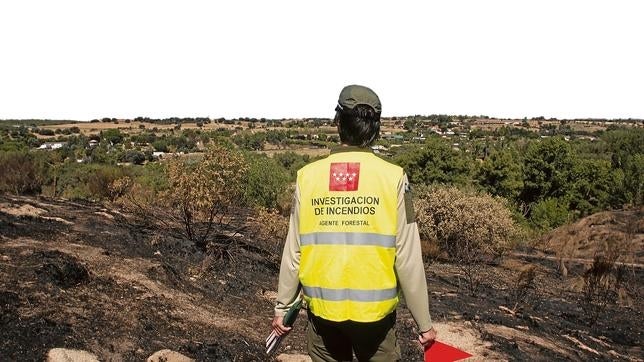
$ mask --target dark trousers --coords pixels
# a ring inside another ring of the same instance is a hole
[[[396,319],[395,311],[379,321],[366,323],[350,321],[336,322],[325,320],[308,312],[309,322],[307,333],[308,352],[313,362],[344,361],[352,361],[354,352],[358,361],[387,362],[400,360],[400,351],[397,343],[394,326]]]

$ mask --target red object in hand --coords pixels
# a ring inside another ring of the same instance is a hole
[[[424,360],[426,362],[449,362],[458,361],[472,356],[472,355],[456,348],[440,342],[436,341],[430,344],[425,347]]]

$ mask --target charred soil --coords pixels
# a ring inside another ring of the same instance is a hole
[[[116,209],[97,204],[23,197],[0,197],[0,360],[41,361],[49,349],[57,347],[76,348],[92,352],[102,360],[140,361],[160,349],[172,349],[200,361],[265,361],[263,342],[269,330],[279,267],[279,256],[248,233],[231,242],[225,254],[209,255],[167,232],[135,224],[129,216]],[[617,302],[609,304],[594,324],[589,322],[580,305],[579,277],[586,266],[569,264],[569,275],[564,278],[558,273],[556,260],[541,257],[542,253],[528,250],[519,256],[510,256],[500,264],[482,266],[479,271],[484,277],[476,291],[468,290],[457,265],[435,262],[426,265],[433,317],[440,339],[474,354],[473,360],[642,360],[642,269],[633,265],[627,270],[627,287]],[[420,348],[414,340],[413,320],[402,302],[398,312],[397,332],[404,361],[422,361]],[[283,354],[305,354],[306,313],[302,312],[292,333],[277,351]],[[536,269],[535,280],[517,303],[516,280],[520,270],[532,264]]]

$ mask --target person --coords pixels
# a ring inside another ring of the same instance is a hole
[[[288,233],[283,251],[279,276],[278,294],[272,328],[274,333],[281,336],[291,332],[291,327],[284,326],[283,317],[287,310],[303,296],[308,309],[307,350],[313,361],[351,361],[354,353],[358,361],[394,361],[401,358],[395,332],[396,309],[401,292],[419,330],[418,341],[426,347],[437,337],[430,318],[427,285],[422,259],[419,235],[411,202],[410,186],[403,169],[376,156],[369,148],[379,136],[381,108],[379,97],[369,87],[350,85],[343,88],[340,94],[334,119],[342,144],[327,157],[305,166],[298,171]]]

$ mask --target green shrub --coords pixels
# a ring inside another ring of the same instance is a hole
[[[35,133],[42,135],[50,136],[54,136],[55,134],[53,130],[44,128],[39,128],[41,129],[35,129],[34,132]]]
[[[167,152],[169,151],[167,142],[165,140],[161,139],[160,139],[153,142],[152,145],[156,152]]]
[[[140,151],[129,149],[131,150],[127,150],[120,155],[119,160],[121,162],[126,162],[139,165],[143,164],[146,160],[146,157],[144,153]]]
[[[286,170],[279,165],[275,160],[263,155],[247,153],[246,156],[249,166],[248,174],[244,194],[244,198],[247,204],[251,206],[259,206],[271,209],[277,208],[280,198],[286,191],[288,187],[289,176]]]
[[[56,187],[56,194],[69,199],[81,199],[98,201],[111,198],[109,187],[114,181],[126,175],[125,170],[117,166],[94,164],[87,164],[67,163],[61,168]]]
[[[311,160],[309,155],[301,155],[291,151],[283,153],[278,153],[273,156],[273,159],[289,172],[290,181],[294,181],[296,178],[297,171],[302,167],[311,161]]]
[[[548,198],[537,203],[533,206],[530,215],[530,221],[533,226],[539,230],[546,231],[557,227],[567,223],[570,220],[571,216],[566,202],[560,199],[552,198]]]
[[[33,153],[26,150],[18,150],[14,151],[0,151],[0,182],[0,192],[6,192],[16,194],[32,194],[39,193],[47,177],[48,164],[46,155],[41,153]]]
[[[110,198],[109,186],[116,180],[124,176],[125,172],[120,167],[100,167],[88,177],[87,184],[88,189],[90,192],[90,197],[93,199],[103,199]]]
[[[143,187],[148,189],[155,193],[167,190],[169,186],[165,164],[153,162],[154,163],[148,163],[141,167],[137,167],[132,170],[134,180]]]

